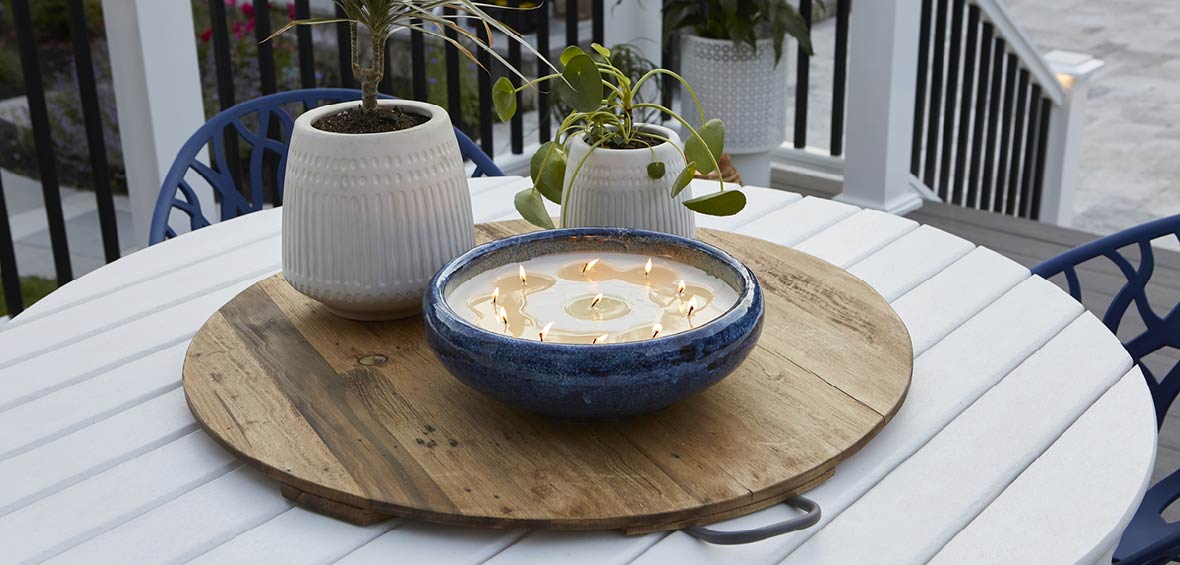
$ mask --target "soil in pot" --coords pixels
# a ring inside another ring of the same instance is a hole
[[[341,112],[322,117],[311,124],[317,129],[333,133],[360,134],[381,133],[408,129],[425,123],[429,120],[428,116],[404,111],[397,108],[380,108],[374,112],[362,112],[359,106],[357,108],[345,110]]]

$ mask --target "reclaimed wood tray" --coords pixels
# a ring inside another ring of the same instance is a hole
[[[626,420],[590,423],[550,419],[511,409],[461,384],[439,364],[425,341],[420,318],[381,323],[359,323],[336,317],[316,302],[296,292],[279,275],[260,281],[234,298],[209,319],[192,340],[184,363],[183,382],[189,407],[204,430],[228,450],[280,483],[283,495],[313,510],[363,525],[397,515],[446,524],[500,528],[615,529],[638,533],[711,523],[774,505],[829,478],[835,466],[873,438],[898,410],[908,390],[912,368],[911,340],[899,317],[873,289],[845,271],[809,255],[746,236],[701,229],[700,239],[733,253],[756,273],[765,292],[765,324],[759,344],[741,367],[721,383],[669,409]],[[523,221],[479,225],[480,242],[531,230]]]

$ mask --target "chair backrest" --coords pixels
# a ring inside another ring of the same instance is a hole
[[[1147,286],[1156,270],[1155,254],[1151,241],[1161,238],[1180,238],[1180,214],[1146,223],[1099,239],[1061,254],[1032,268],[1032,272],[1046,279],[1064,274],[1070,295],[1082,303],[1083,297],[1078,271],[1081,266],[1097,277],[1123,277],[1122,285],[1110,300],[1102,317],[1103,323],[1118,336],[1128,318],[1138,320],[1121,339],[1131,357],[1143,370],[1155,404],[1157,423],[1161,426],[1168,409],[1180,392],[1180,361],[1173,363],[1162,378],[1157,379],[1143,361],[1144,357],[1166,348],[1180,348],[1180,305],[1174,298],[1180,291],[1169,291],[1168,312],[1162,316],[1157,313],[1149,299]],[[1137,267],[1132,261],[1136,252],[1139,256]]]
[[[182,147],[164,180],[154,209],[149,236],[149,246],[174,236],[176,232],[169,224],[174,209],[188,216],[191,231],[210,225],[201,208],[201,204],[188,175],[194,173],[210,186],[220,204],[220,219],[224,220],[264,209],[264,187],[269,180],[272,187],[272,204],[281,203],[283,181],[290,136],[298,112],[324,104],[360,100],[361,91],[350,89],[323,88],[296,90],[268,95],[236,105],[221,112],[196,131]],[[499,176],[503,174],[491,159],[462,131],[454,129],[461,154],[475,165],[473,176]],[[249,146],[249,170],[238,173],[238,162],[229,160],[229,153],[238,151],[240,141]],[[212,166],[198,159],[208,147]],[[394,97],[380,95],[386,100]]]

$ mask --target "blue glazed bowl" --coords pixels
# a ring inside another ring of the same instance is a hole
[[[744,360],[757,341],[762,329],[763,299],[759,282],[747,267],[720,249],[694,240],[656,232],[619,228],[579,228],[542,231],[506,238],[477,247],[447,264],[434,277],[424,296],[424,323],[428,342],[444,366],[463,383],[506,404],[543,415],[584,420],[620,418],[654,411],[671,405],[709,387],[729,375]],[[735,305],[720,317],[691,330],[650,340],[596,345],[550,343],[517,338],[480,329],[460,317],[445,300],[452,289],[482,272],[540,256],[573,251],[623,252],[667,258],[702,269],[733,287],[739,296]]]

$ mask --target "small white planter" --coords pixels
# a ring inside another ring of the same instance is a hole
[[[695,214],[681,203],[691,198],[691,187],[685,188],[675,199],[670,196],[675,177],[687,166],[678,146],[680,142],[676,132],[660,126],[644,124],[643,128],[671,140],[672,144],[666,143],[651,148],[635,149],[611,149],[597,148],[592,151],[581,135],[571,140],[564,184],[562,227],[627,227],[664,232],[691,238],[695,235]],[[655,160],[665,163],[666,173],[661,179],[653,179],[648,175],[647,166]],[[589,156],[578,171],[578,165],[588,152]]]
[[[447,112],[439,106],[409,101],[381,101],[384,105],[431,117],[425,124],[405,130],[372,134],[341,134],[322,131],[311,126],[316,119],[359,104],[352,102],[320,107],[304,113],[295,122],[286,166],[283,213],[282,262],[284,276],[293,287],[344,317],[361,320],[395,319],[419,313],[425,287],[436,271],[446,262],[474,246],[474,222],[461,154]]]
[[[693,87],[708,118],[721,118],[726,127],[725,147],[728,153],[760,153],[778,146],[786,139],[787,67],[786,54],[775,64],[773,39],[758,40],[756,52],[747,45],[735,45],[732,40],[716,40],[682,33],[681,38],[681,75]],[[682,88],[682,116],[694,127],[699,126],[699,112],[692,105],[690,95]]]

